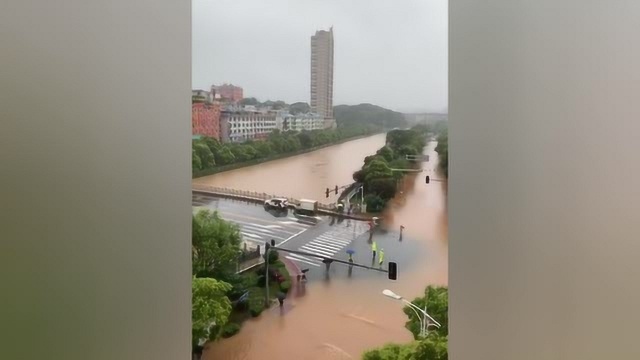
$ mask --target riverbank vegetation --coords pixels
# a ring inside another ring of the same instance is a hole
[[[192,346],[194,354],[200,354],[205,343],[236,334],[240,329],[242,322],[249,318],[259,316],[267,306],[265,302],[265,277],[270,275],[270,294],[271,300],[280,294],[286,294],[291,286],[291,278],[284,264],[278,258],[278,254],[273,251],[269,259],[270,273],[266,274],[264,265],[242,274],[237,274],[238,264],[242,255],[241,246],[242,240],[239,227],[219,217],[218,213],[200,209],[192,218]]]
[[[387,133],[386,144],[373,155],[366,157],[362,168],[353,174],[353,180],[364,185],[364,200],[367,206],[367,212],[377,213],[383,210],[387,202],[395,196],[398,186],[398,181],[407,173],[398,170],[415,168],[415,163],[406,159],[406,155],[420,155],[426,143],[426,138],[430,128],[424,125],[419,125],[407,130],[393,130]]]
[[[406,127],[407,122],[403,114],[371,104],[362,104],[358,105],[340,105],[334,107],[334,115],[336,119],[337,129],[332,129],[305,131],[293,131],[281,132],[276,130],[269,135],[267,139],[259,141],[249,141],[242,143],[222,143],[215,139],[205,137],[192,140],[192,177],[199,177],[237,168],[295,155],[342,142],[358,137],[372,135],[391,128]],[[274,109],[281,109],[288,108],[292,114],[306,113],[310,111],[310,106],[306,103],[300,102],[289,105],[281,101],[269,101],[261,102],[254,98],[246,98],[239,102],[243,105],[268,106]]]
[[[407,344],[388,344],[376,349],[370,350],[364,353],[362,359],[365,360],[444,360],[448,359],[448,289],[445,287],[436,287],[428,286],[425,290],[424,296],[415,299],[411,302],[424,310],[426,304],[427,312],[437,321],[442,325],[440,328],[430,327],[428,330],[428,335],[424,338],[420,338],[420,320],[414,311],[406,305],[403,310],[409,319],[404,326],[412,332],[415,340]]]
[[[381,130],[371,126],[362,127],[349,127],[336,129],[303,131],[299,132],[295,131],[280,132],[276,130],[270,134],[267,139],[260,141],[249,141],[242,143],[222,143],[215,139],[207,137],[192,140],[192,173],[193,177],[207,176],[225,170],[254,164],[275,159],[298,154],[328,145],[334,144],[354,138],[374,134]]]
[[[448,130],[446,122],[442,122],[445,124],[438,129],[437,142],[438,143],[435,150],[438,154],[439,161],[438,166],[439,169],[446,178],[448,178]]]

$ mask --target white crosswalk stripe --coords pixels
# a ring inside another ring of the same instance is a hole
[[[296,254],[289,254],[291,255],[287,255],[286,258],[291,260],[314,266],[319,267],[320,265],[320,263],[303,259],[298,258],[294,256],[292,256]]]
[[[335,257],[346,249],[351,242],[361,235],[368,231],[368,226],[360,222],[349,223],[349,226],[344,225],[333,226],[326,232],[318,236],[311,241],[299,247],[298,250],[325,257]],[[296,254],[289,254],[286,258],[305,264],[320,266],[322,263],[320,259],[313,259]]]
[[[301,246],[300,250],[304,251],[318,255],[326,256],[329,257],[336,253],[334,252],[336,251],[331,251],[324,249],[318,248],[314,246],[308,245]]]
[[[307,230],[312,226],[304,225],[290,221],[274,221],[270,224],[259,224],[255,222],[251,222],[244,219],[237,219],[233,217],[225,219],[239,226],[243,241],[248,244],[248,246],[253,247],[256,245],[262,245],[271,239],[275,239],[277,244],[299,233]],[[266,222],[269,220],[260,220]]]
[[[309,243],[309,245],[314,245],[318,247],[323,248],[334,250],[336,251],[344,247],[344,245],[340,245],[329,243],[323,242],[319,242],[315,240]]]
[[[352,241],[344,240],[340,240],[332,238],[320,237],[318,237],[316,241],[318,241],[326,243],[332,243],[338,245],[343,245],[343,246],[348,244]]]

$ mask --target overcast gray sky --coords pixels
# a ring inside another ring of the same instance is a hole
[[[194,89],[208,89],[211,85],[226,82],[243,86],[245,97],[255,97],[261,100],[283,100],[289,103],[300,101],[309,102],[310,64],[310,37],[319,29],[334,27],[334,105],[345,104],[371,103],[402,112],[425,111],[446,111],[448,100],[448,2],[444,0],[398,0],[394,1],[360,0],[193,0],[193,51],[192,84]]]

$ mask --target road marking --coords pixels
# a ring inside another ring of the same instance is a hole
[[[289,253],[288,256],[292,256],[292,257],[304,260],[311,262],[318,262],[319,260],[312,258],[311,258],[301,255],[293,253]]]
[[[260,239],[263,237],[254,234],[242,232],[240,233],[244,236],[246,236],[254,238]]]
[[[318,237],[317,239],[321,240],[324,242],[332,243],[335,244],[345,246],[351,243],[351,241],[344,240],[340,239],[341,240],[333,239],[329,239],[322,237]]]
[[[339,250],[344,247],[343,245],[329,244],[325,244],[313,241],[307,244],[312,245],[313,245],[323,248],[334,250],[336,251]]]
[[[262,233],[270,235],[272,235],[276,234],[272,231],[253,226],[246,224],[242,226],[243,228],[248,229]]]
[[[304,260],[299,259],[291,257],[292,256],[286,256],[286,258],[291,260],[296,261],[310,265],[318,267],[320,266],[319,264],[311,262]]]
[[[285,243],[301,234],[309,229],[304,229],[289,237],[278,244],[278,246],[284,245]]]
[[[303,249],[312,253],[316,253],[320,255],[323,255],[329,257],[333,256],[336,252],[330,252],[327,250],[319,248],[309,245],[305,245],[300,248],[301,249]]]

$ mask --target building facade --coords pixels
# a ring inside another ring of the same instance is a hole
[[[329,121],[333,118],[333,76],[334,54],[334,45],[333,28],[331,27],[329,31],[319,30],[311,38],[311,74],[310,105],[312,112],[318,114]]]
[[[192,102],[205,102],[209,103],[213,102],[214,98],[214,93],[203,90],[192,90]]]
[[[325,119],[318,114],[310,113],[304,114],[292,115],[288,114],[283,117],[283,121],[281,131],[305,131],[320,130],[325,128]]]
[[[206,102],[192,102],[192,135],[199,135],[214,138],[220,141],[220,124],[221,112],[220,105],[216,103]]]
[[[230,84],[222,84],[224,85],[217,86],[213,85],[211,91],[215,96],[231,102],[236,103],[243,99],[243,88],[241,87]]]
[[[273,111],[258,110],[253,107],[235,107],[231,106],[222,111],[220,124],[221,134],[221,140],[224,142],[230,142],[237,143],[249,140],[265,140],[271,132],[276,129],[276,120],[277,112]]]

